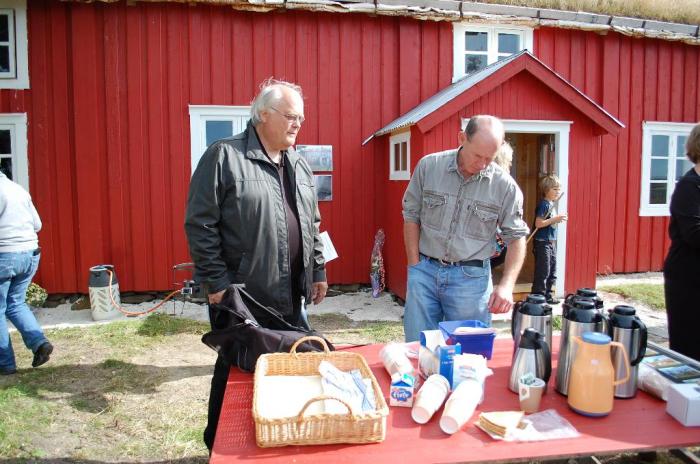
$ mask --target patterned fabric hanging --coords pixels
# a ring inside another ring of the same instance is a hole
[[[385,239],[385,234],[383,229],[379,229],[375,236],[374,244],[371,259],[370,278],[373,292],[372,293],[374,298],[378,297],[385,287],[385,272],[382,251],[381,252]]]

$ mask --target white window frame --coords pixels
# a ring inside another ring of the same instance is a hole
[[[0,130],[10,130],[12,157],[12,180],[17,183],[29,191],[28,154],[27,125],[27,113],[2,113],[0,116]]]
[[[251,106],[231,106],[209,105],[189,105],[191,146],[191,174],[194,172],[200,159],[207,147],[206,142],[206,121],[225,121],[240,118],[246,122],[250,118]],[[244,122],[239,132],[245,130],[245,124]],[[234,134],[238,133],[234,125]]]
[[[472,32],[488,32],[487,60],[487,65],[493,64],[497,61],[499,56],[510,56],[498,53],[498,33],[503,33],[516,34],[520,36],[523,49],[533,52],[533,29],[525,26],[505,25],[475,25],[468,23],[454,23],[453,32],[453,82],[457,81],[465,76],[465,55],[467,52],[465,49],[465,33],[469,31]]]
[[[389,149],[390,153],[389,160],[390,165],[389,168],[390,175],[389,180],[410,180],[410,168],[411,164],[410,159],[411,159],[410,136],[410,131],[406,131],[398,134],[392,135],[389,141]],[[396,155],[401,156],[395,152],[395,145],[405,142],[407,147],[406,168],[405,170],[394,170]]]
[[[28,54],[27,13],[27,5],[26,0],[0,0],[0,12],[13,13],[9,24],[10,30],[9,44],[10,46],[10,72],[4,73],[0,73],[0,88],[7,89],[29,89]]]
[[[694,125],[693,123],[652,122],[646,120],[643,125],[642,157],[641,155],[642,169],[639,216],[670,216],[670,201],[676,182],[676,162],[679,158],[676,154],[676,145],[678,136],[688,136]],[[651,161],[652,135],[668,135],[670,138],[669,162],[667,184],[667,198],[665,204],[649,204],[649,198],[651,179]],[[683,155],[680,156],[685,157],[685,150],[682,149]]]

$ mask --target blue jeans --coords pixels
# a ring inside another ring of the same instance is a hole
[[[490,325],[491,315],[488,310],[488,300],[492,291],[491,273],[488,259],[484,261],[484,267],[441,265],[421,255],[419,263],[408,268],[407,294],[404,311],[404,329],[406,342],[419,340],[421,330],[439,330],[438,323],[444,320],[478,320]]]
[[[27,289],[38,267],[40,255],[33,255],[33,251],[15,252],[0,253],[0,371],[11,371],[16,369],[15,357],[8,330],[7,320],[9,319],[20,333],[27,348],[34,352],[44,343],[48,341],[44,335],[38,322],[25,301]]]

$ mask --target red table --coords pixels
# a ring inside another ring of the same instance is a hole
[[[581,434],[579,438],[520,443],[495,441],[473,425],[480,411],[519,410],[518,396],[507,389],[512,350],[512,339],[496,339],[493,357],[488,364],[495,374],[487,379],[485,399],[467,425],[459,432],[451,436],[444,434],[438,424],[441,410],[425,425],[418,425],[410,418],[410,408],[391,407],[387,422],[386,440],[382,443],[359,445],[292,446],[276,448],[260,448],[256,446],[254,425],[252,414],[253,375],[231,369],[222,412],[210,462],[215,463],[246,461],[288,463],[292,462],[337,463],[379,463],[400,461],[401,463],[498,462],[609,454],[625,451],[637,451],[685,447],[700,444],[700,428],[684,427],[664,411],[666,403],[640,391],[634,399],[616,399],[612,413],[604,418],[591,418],[578,415],[568,408],[566,398],[554,390],[555,370],[550,379],[548,390],[542,400],[541,410],[552,408],[572,423]],[[365,357],[387,398],[390,379],[377,355],[381,345],[372,345],[351,349]],[[558,340],[554,345],[553,362],[557,359]]]

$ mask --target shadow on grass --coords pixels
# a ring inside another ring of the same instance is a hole
[[[213,368],[211,364],[196,366],[166,366],[142,365],[111,359],[98,364],[78,364],[20,370],[18,374],[0,380],[0,390],[11,390],[28,397],[49,401],[53,401],[56,393],[68,395],[63,397],[74,409],[85,412],[97,413],[106,410],[109,406],[108,393],[146,394],[155,393],[160,384],[192,377],[212,375]]]

